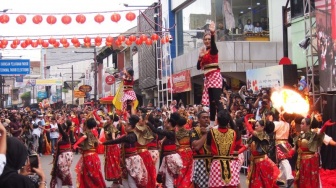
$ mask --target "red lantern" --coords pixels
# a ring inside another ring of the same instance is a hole
[[[74,43],[74,47],[78,48],[79,46],[80,48],[80,43],[78,42],[79,43]]]
[[[99,36],[98,35],[95,39],[95,43],[101,43],[102,42],[102,38]]]
[[[17,44],[16,46],[13,42],[10,46],[12,46],[10,47],[14,49],[17,48]]]
[[[152,33],[151,39],[154,41],[158,40],[159,36],[158,35],[154,33],[153,35]]]
[[[20,44],[20,40],[16,39],[14,39],[13,42],[13,44],[17,46],[18,45]]]
[[[147,40],[147,35],[143,34],[140,36],[140,40],[145,41]]]
[[[119,41],[121,42],[125,41],[125,36],[121,35],[119,35],[118,38]]]
[[[112,43],[107,41],[105,43],[106,46],[112,46]]]
[[[83,39],[84,43],[91,43],[91,38],[87,36]]]
[[[121,17],[120,14],[116,13],[114,13],[111,15],[111,19],[112,21],[118,23],[116,22],[120,21]]]
[[[79,43],[79,40],[75,37],[74,36],[71,40],[72,43],[74,44]]]
[[[50,43],[48,44],[54,45],[56,43],[56,39],[55,39],[51,37],[48,41]]]
[[[129,39],[132,43],[133,42],[136,40],[136,36],[132,35],[129,37]]]
[[[66,15],[64,15],[61,20],[63,24],[67,24],[66,25],[71,23],[72,19],[70,16]]]
[[[143,41],[139,38],[137,38],[135,42],[137,45],[142,45]]]
[[[112,44],[114,40],[114,38],[110,36],[109,35],[106,39],[106,43],[107,42]]]
[[[44,42],[44,40],[40,38],[37,40],[38,45],[42,45]]]
[[[3,44],[2,43],[1,48],[3,48],[3,49],[7,47],[8,46]]]
[[[164,44],[166,43],[166,40],[164,36],[161,40],[161,43]]]
[[[8,45],[8,41],[6,39],[2,39],[1,42],[2,45],[6,45],[7,46]]]
[[[64,45],[66,43],[68,43],[67,39],[63,37],[63,38],[60,39],[60,43]]]
[[[82,14],[80,14],[76,16],[76,21],[80,24],[81,24],[85,23],[86,19],[86,17]]]
[[[70,44],[67,42],[63,44],[63,46],[64,48],[68,48]]]
[[[4,14],[0,16],[0,22],[3,24],[8,23],[10,19],[8,15],[6,14]]]
[[[24,42],[22,42],[21,45],[22,48],[26,48],[27,46],[28,45]]]
[[[49,47],[49,43],[47,41],[43,41],[42,46],[42,47],[46,48]]]
[[[152,45],[152,41],[149,37],[146,41],[147,46],[148,45]]]
[[[50,14],[47,18],[47,23],[51,25],[55,24],[57,20],[57,18],[55,16],[51,15]]]
[[[58,48],[60,44],[57,40],[53,45],[55,48]]]
[[[87,42],[89,43],[84,43],[84,46],[88,48],[91,47],[91,42]]]
[[[131,41],[128,39],[126,39],[125,42],[126,45],[128,46],[132,45],[132,41]]]
[[[98,46],[96,47],[101,46],[102,43],[100,42],[96,43],[98,42],[95,42],[95,46]]]
[[[36,48],[38,45],[37,41],[32,41],[31,46],[34,48]]]
[[[28,37],[25,41],[25,42],[27,46],[32,44],[32,40],[29,38]]]
[[[35,15],[32,19],[33,23],[38,24],[39,24],[43,21],[43,17],[40,15]]]
[[[104,21],[104,16],[100,14],[97,14],[94,18],[95,21],[100,24],[101,23]]]
[[[123,43],[121,41],[117,40],[115,41],[115,45],[119,46]]]
[[[26,17],[24,15],[20,15],[16,18],[16,22],[19,24],[24,24],[26,21]]]
[[[126,19],[129,21],[133,21],[136,17],[135,13],[131,12],[128,12],[126,15]]]

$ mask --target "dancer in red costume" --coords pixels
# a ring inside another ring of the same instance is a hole
[[[180,188],[188,188],[192,187],[192,181],[193,161],[193,153],[190,147],[190,137],[189,135],[190,131],[185,129],[185,125],[187,124],[187,121],[185,117],[181,116],[180,120],[177,123],[177,130],[176,134],[177,146],[177,152],[181,157],[183,164],[183,168],[181,169],[181,173],[176,180],[176,186]]]
[[[329,120],[325,123],[319,132],[316,130],[311,131],[311,122],[312,122],[311,118],[304,118],[301,122],[301,133],[295,142],[295,148],[298,153],[298,157],[296,165],[296,178],[295,176],[296,184],[297,188],[315,188],[320,187],[319,166],[319,162],[318,147],[322,146],[323,141],[324,133],[327,127],[335,124],[336,123]],[[295,150],[291,150],[291,154],[294,154]]]
[[[109,145],[105,146],[105,154],[104,152],[105,163],[104,167],[105,179],[108,181],[112,181],[113,183],[112,188],[117,187],[120,183],[121,185],[121,177],[122,173],[120,164],[121,156],[120,149],[118,145]],[[115,140],[120,133],[117,128],[113,125],[113,119],[114,119],[113,115],[111,115],[106,117],[106,122],[103,128],[104,132],[105,140],[107,141],[111,140]]]
[[[226,110],[223,110],[218,112],[217,116],[218,128],[213,128],[208,132],[206,141],[207,145],[210,149],[211,153],[213,157],[211,164],[209,179],[209,188],[220,188],[224,187],[231,188],[236,188],[239,183],[239,174],[233,171],[238,169],[237,162],[237,157],[233,156],[236,146],[236,132],[232,129],[227,127],[232,119],[231,119],[230,113]]]
[[[162,185],[168,188],[173,187],[175,187],[174,183],[176,179],[180,174],[180,170],[184,167],[183,166],[182,160],[179,154],[177,154],[176,149],[176,139],[175,126],[176,126],[179,119],[180,119],[180,115],[176,112],[172,114],[171,115],[168,121],[169,123],[165,125],[164,130],[154,127],[155,122],[154,118],[152,114],[150,115],[148,121],[149,121],[147,124],[154,133],[165,136],[162,143],[162,151],[161,151],[163,156],[162,163],[159,170],[158,175],[158,182],[164,184]]]
[[[152,158],[147,146],[150,142],[154,140],[154,137],[152,131],[147,127],[145,123],[146,117],[146,113],[142,113],[140,117],[140,120],[136,125],[134,132],[136,134],[137,138],[136,146],[137,150],[138,153],[144,162],[148,175],[148,181],[146,187],[151,187],[155,188],[156,184],[156,173],[155,164]]]
[[[273,188],[278,187],[276,183],[280,175],[280,171],[276,165],[267,155],[269,151],[270,147],[270,138],[268,134],[274,131],[274,126],[273,122],[264,120],[254,121],[249,120],[249,118],[253,117],[253,114],[249,114],[245,116],[245,122],[247,130],[252,133],[252,137],[248,141],[249,147],[251,151],[250,162],[249,170],[247,178],[249,188],[261,188],[259,187],[268,188]],[[251,121],[255,123],[255,129],[253,130]]]
[[[97,124],[94,118],[89,118],[85,123],[83,136],[74,144],[73,149],[77,149],[79,144],[82,151],[82,155],[76,166],[77,180],[77,187],[82,188],[104,188],[106,187],[104,179],[101,170],[101,163],[98,155],[96,151],[96,147],[98,146],[98,139],[93,133],[92,129],[97,126]]]
[[[139,117],[135,115],[131,115],[129,119],[129,123],[126,126],[125,130],[127,131],[127,135],[121,137],[114,140],[110,140],[103,143],[105,145],[109,145],[122,143],[123,145],[122,149],[125,155],[125,165],[123,171],[127,173],[123,173],[123,178],[127,179],[127,186],[131,188],[147,188],[148,174],[144,162],[137,152],[136,144],[137,142],[137,137],[135,133],[134,133],[136,126],[136,125],[139,121]]]
[[[204,87],[202,97],[202,104],[210,107],[210,126],[213,128],[216,115],[216,113],[224,109],[220,101],[220,96],[222,92],[222,88],[223,82],[218,62],[218,50],[216,46],[215,39],[215,23],[211,22],[209,26],[210,33],[206,33],[203,38],[203,42],[205,47],[201,49],[198,60],[197,65],[197,69],[200,70],[200,69],[204,70]]]

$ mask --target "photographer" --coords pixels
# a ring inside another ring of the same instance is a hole
[[[28,158],[28,153],[27,149],[24,144],[17,139],[18,138],[10,137],[7,140],[7,148],[12,148],[6,152],[7,163],[4,169],[3,173],[0,178],[0,183],[1,187],[12,188],[22,188],[20,187],[29,188],[46,188],[46,181],[44,172],[40,163],[38,162],[38,168],[31,167],[30,162],[27,158]],[[34,182],[31,178],[27,177],[35,172],[38,177],[37,182]],[[18,172],[20,169],[20,175]]]

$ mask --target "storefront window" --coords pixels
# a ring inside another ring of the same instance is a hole
[[[183,32],[177,32],[177,38],[179,39],[183,38],[183,45],[181,41],[178,45],[178,54],[180,55],[203,45],[202,40],[203,35],[211,20],[215,21],[217,30],[217,41],[269,41],[268,9],[268,5],[267,0],[213,0],[209,1],[197,0],[176,14],[177,16],[177,21],[183,22],[183,24],[177,26],[183,27]],[[182,30],[178,28],[178,31]]]

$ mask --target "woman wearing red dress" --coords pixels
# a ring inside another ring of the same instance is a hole
[[[224,109],[220,101],[221,97],[223,81],[218,62],[218,50],[216,46],[215,39],[215,23],[211,22],[209,26],[210,33],[205,33],[203,40],[205,47],[201,49],[198,60],[197,65],[198,70],[202,69],[204,72],[204,87],[202,97],[202,104],[210,107],[210,127],[214,126],[215,116],[216,118],[216,113]]]
[[[176,138],[178,144],[177,145],[177,152],[181,157],[183,165],[183,167],[181,170],[181,174],[177,177],[176,182],[176,186],[179,188],[189,188],[193,186],[192,181],[193,161],[193,152],[190,146],[190,131],[185,128],[185,126],[187,123],[187,121],[185,117],[181,116],[181,117],[177,123],[177,127]]]
[[[311,118],[304,118],[301,122],[301,133],[295,142],[296,143],[295,148],[298,153],[298,158],[296,164],[296,178],[295,176],[296,183],[296,187],[301,188],[316,188],[320,187],[319,166],[320,162],[319,158],[318,149],[323,143],[324,133],[327,127],[334,125],[330,120],[325,123],[319,132],[311,129],[311,122],[312,122]],[[291,150],[292,155],[294,150]]]
[[[121,154],[120,149],[118,145],[106,145],[105,148],[104,159],[105,157],[105,163],[104,167],[105,179],[108,181],[112,181],[113,183],[112,188],[117,187],[120,183],[121,185],[121,177],[122,173],[120,163],[121,158]],[[118,130],[113,124],[113,119],[114,119],[113,115],[111,115],[106,117],[106,122],[103,128],[104,132],[105,140],[107,141],[116,139],[120,132]]]
[[[98,141],[97,137],[93,133],[92,129],[98,125],[94,118],[90,118],[85,122],[83,136],[74,144],[73,148],[77,150],[79,143],[82,151],[82,155],[76,166],[77,178],[77,187],[82,188],[104,188],[106,187],[104,179],[101,170],[101,163],[98,155],[96,151],[96,147],[98,146]]]
[[[276,165],[267,155],[270,149],[270,138],[267,132],[273,132],[272,127],[274,130],[274,123],[270,121],[262,120],[256,121],[254,125],[255,127],[253,131],[251,120],[248,119],[254,116],[253,114],[249,114],[245,116],[245,122],[247,130],[252,133],[252,137],[248,139],[248,142],[251,153],[249,171],[247,177],[248,184],[249,188],[261,188],[259,187],[268,188],[273,188],[278,187],[276,184],[280,174],[280,171]]]

